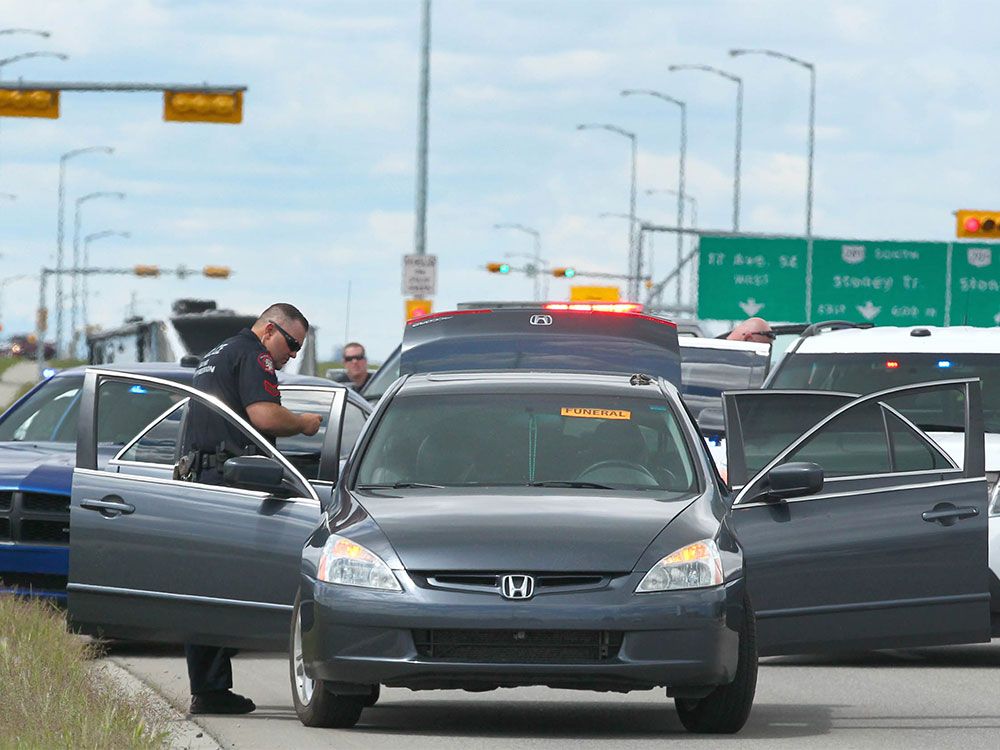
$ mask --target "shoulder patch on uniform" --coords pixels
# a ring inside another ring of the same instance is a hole
[[[257,359],[258,363],[263,370],[268,373],[274,373],[275,371],[273,360],[270,354],[265,352],[260,354]]]
[[[273,396],[280,398],[280,393],[278,385],[266,379],[263,384],[266,392]]]

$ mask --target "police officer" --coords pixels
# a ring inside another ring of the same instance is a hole
[[[217,397],[270,439],[297,434],[315,435],[323,418],[318,414],[295,414],[282,406],[276,373],[300,350],[309,327],[308,320],[291,304],[279,303],[268,307],[251,327],[228,339],[205,355],[195,372],[193,387]],[[193,401],[185,425],[182,455],[177,471],[182,477],[205,484],[224,485],[222,467],[227,458],[252,452],[253,448],[240,430],[221,415]],[[185,648],[192,697],[190,709],[191,714],[223,713],[240,714],[252,712],[256,708],[252,700],[232,692],[231,648],[186,644]]]
[[[343,349],[343,359],[345,372],[336,382],[352,383],[355,390],[360,390],[372,377],[368,370],[368,363],[365,348],[359,342],[348,342]]]

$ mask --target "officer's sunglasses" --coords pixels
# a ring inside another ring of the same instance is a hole
[[[268,323],[272,324],[279,333],[283,336],[290,351],[294,353],[299,351],[302,345],[298,340],[293,337],[278,324],[274,321],[269,319]]]

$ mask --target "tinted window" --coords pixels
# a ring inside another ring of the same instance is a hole
[[[835,418],[810,439],[786,457],[783,462],[807,461],[819,464],[827,477],[862,475],[886,473],[890,471],[889,449],[881,407],[876,401],[849,410]]]
[[[776,388],[844,391],[865,394],[895,387],[923,382],[977,377],[981,379],[986,432],[1000,432],[1000,354],[965,354],[943,355],[921,354],[795,354],[787,356],[770,387]],[[949,390],[939,393],[925,393],[914,397],[912,409],[897,407],[922,430],[938,429],[960,431],[964,429],[964,404],[961,389]]]
[[[737,415],[730,415],[730,420],[737,419],[743,445],[746,473],[737,475],[737,462],[729,461],[729,480],[734,487],[742,485],[805,432],[835,410],[850,401],[852,397],[822,393],[780,394],[765,390],[758,393],[730,397],[727,408],[736,408]]]
[[[952,468],[951,464],[944,455],[920,437],[913,429],[897,416],[891,413],[886,413],[886,419],[889,431],[894,471],[919,471]]]
[[[173,411],[158,422],[120,456],[118,460],[168,465],[175,464],[179,457],[177,444],[181,424],[186,412],[186,404]]]
[[[377,401],[385,392],[389,387],[399,376],[400,359],[398,348],[365,386],[362,392],[363,396],[370,401]]]
[[[681,346],[682,397],[697,420],[704,408],[721,406],[721,395],[723,391],[756,388],[762,384],[767,371],[768,357],[749,350],[703,348],[692,346]]]
[[[360,462],[358,485],[415,482],[453,486],[517,486],[537,482],[587,482],[622,489],[688,492],[696,487],[696,475],[675,414],[664,400],[616,396],[503,393],[469,395],[402,396],[392,401]]]
[[[290,390],[282,391],[282,406],[297,413],[318,413],[324,415],[319,431],[313,436],[298,435],[277,438],[276,445],[279,451],[308,479],[316,479],[319,474],[319,465],[323,443],[328,425],[330,410],[334,396],[332,388],[312,391]]]
[[[187,352],[200,357],[226,339],[239,333],[242,329],[251,327],[256,320],[255,316],[229,315],[217,315],[207,314],[188,317],[176,317],[171,320]]]
[[[347,402],[345,405],[345,410],[343,426],[341,437],[340,452],[340,458],[346,458],[350,453],[363,427],[366,420],[366,416],[359,407]]]

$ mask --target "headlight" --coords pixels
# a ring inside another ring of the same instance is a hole
[[[1000,481],[993,486],[990,496],[988,515],[993,516],[1000,515]]]
[[[319,580],[329,583],[395,591],[402,591],[400,584],[386,563],[379,557],[364,547],[347,538],[334,534],[327,539],[320,557],[317,576]]]
[[[721,558],[716,543],[710,539],[693,543],[677,550],[662,559],[652,567],[639,584],[635,593],[657,592],[674,590],[700,588],[721,585],[724,579]]]

